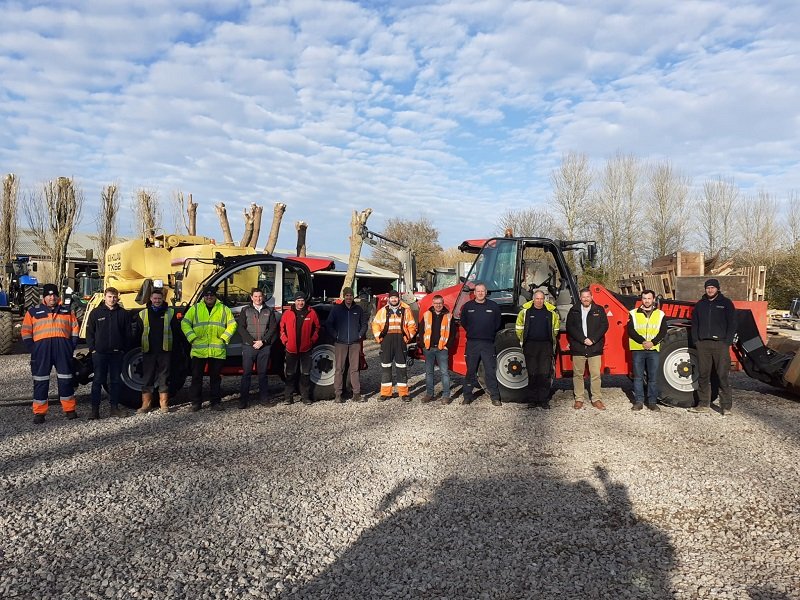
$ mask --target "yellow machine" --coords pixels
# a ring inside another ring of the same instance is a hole
[[[200,236],[165,234],[147,240],[141,239],[130,240],[111,246],[106,253],[105,272],[103,288],[114,287],[120,292],[120,304],[127,309],[144,307],[153,288],[162,287],[165,291],[165,301],[170,304],[175,304],[193,297],[202,283],[215,269],[214,258],[220,255],[227,257],[250,255],[257,253],[254,248],[215,244],[213,239]],[[102,301],[104,293],[100,292],[93,297],[86,309],[86,316]],[[256,285],[257,281],[235,281],[243,290],[249,290]],[[85,337],[86,317],[81,324],[81,337]],[[234,278],[252,278],[251,270]]]

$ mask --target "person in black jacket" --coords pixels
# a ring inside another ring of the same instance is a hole
[[[460,313],[460,325],[465,331],[467,339],[466,348],[466,373],[463,384],[463,398],[461,404],[470,404],[473,400],[473,389],[477,384],[477,371],[479,363],[483,362],[487,388],[493,405],[498,406],[502,405],[496,374],[496,360],[495,337],[502,324],[501,310],[498,304],[487,298],[487,289],[484,283],[476,283],[474,290],[475,298],[465,303]]]
[[[273,310],[265,304],[263,291],[259,288],[253,288],[251,292],[251,303],[245,306],[236,317],[239,333],[242,340],[242,366],[243,372],[240,383],[240,397],[238,405],[238,409],[246,409],[249,405],[252,369],[255,363],[259,384],[259,396],[262,403],[268,402],[268,370],[271,348],[278,336],[278,323]]]
[[[353,394],[353,402],[365,402],[361,394],[359,367],[360,363],[361,343],[367,333],[368,321],[362,307],[354,302],[354,292],[352,288],[346,286],[342,291],[343,302],[333,305],[325,323],[326,332],[334,339],[334,381],[335,401],[339,403],[343,401],[344,374],[346,362],[349,366],[348,372]]]
[[[108,381],[111,416],[118,417],[125,416],[119,406],[121,380],[122,362],[125,352],[131,347],[132,329],[132,321],[130,313],[119,305],[119,293],[115,288],[109,287],[104,292],[104,302],[92,311],[89,315],[86,332],[86,343],[92,355],[94,372],[91,390],[91,413],[89,419],[98,419],[102,386]]]
[[[590,375],[590,397],[592,406],[600,410],[606,410],[602,400],[601,375],[602,356],[604,345],[604,337],[609,327],[608,319],[603,307],[593,302],[593,297],[588,287],[580,290],[580,303],[572,307],[567,315],[566,328],[573,364],[574,410],[582,409],[584,402],[584,374],[587,363]]]
[[[691,340],[696,349],[699,373],[698,384],[698,406],[688,409],[693,412],[703,413],[709,411],[711,396],[711,377],[712,371],[716,373],[719,383],[720,410],[723,417],[732,410],[732,397],[728,378],[730,367],[730,354],[729,348],[733,341],[736,331],[736,310],[732,301],[720,293],[720,285],[717,279],[713,278],[705,281],[705,294],[694,306],[691,318]]]

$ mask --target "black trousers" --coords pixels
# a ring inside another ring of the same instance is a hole
[[[497,364],[495,346],[494,342],[486,340],[468,340],[466,346],[466,373],[462,388],[464,398],[469,400],[473,399],[473,388],[478,386],[477,375],[479,365],[482,361],[484,367],[485,381],[491,399],[501,399],[496,374]]]
[[[271,346],[266,344],[257,350],[243,343],[242,348],[242,363],[243,373],[240,382],[240,399],[246,402],[249,398],[253,366],[255,363],[259,386],[259,396],[261,401],[266,401],[268,397],[268,369]]]
[[[207,364],[210,383],[210,389],[211,397],[210,401],[212,405],[221,403],[221,371],[224,364],[224,359],[204,358],[191,357],[191,367],[192,379],[189,390],[189,396],[192,403],[198,405],[202,404],[202,388],[204,371]]]
[[[143,380],[145,384],[142,388],[143,392],[150,393],[154,392],[156,387],[159,393],[168,393],[168,378],[170,371],[170,363],[171,353],[162,351],[142,353]]]
[[[285,354],[285,374],[286,378],[284,394],[286,399],[290,399],[298,384],[299,378],[299,390],[302,397],[305,401],[311,400],[311,387],[310,376],[312,351],[297,353],[291,353],[287,351]]]
[[[699,373],[698,384],[698,406],[709,407],[711,399],[711,378],[714,373],[719,381],[719,392],[720,406],[724,409],[732,409],[732,400],[730,386],[728,378],[730,370],[730,353],[728,344],[722,341],[710,340],[700,340],[695,344],[697,356]]]
[[[523,349],[528,377],[528,401],[532,403],[545,404],[548,400],[550,391],[553,356],[553,345],[551,341],[525,341]]]

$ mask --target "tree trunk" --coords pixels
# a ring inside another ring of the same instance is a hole
[[[255,204],[251,204],[250,208],[245,210],[244,211],[245,230],[243,235],[239,244],[240,247],[247,247],[250,243],[253,232],[254,214],[256,206]]]
[[[263,251],[267,254],[272,254],[277,243],[281,223],[287,204],[276,202],[274,208],[272,225],[267,242]]]
[[[187,230],[189,235],[194,236],[196,235],[197,206],[197,203],[194,203],[192,197],[191,192],[188,196],[188,205],[187,210],[189,221]]]
[[[363,241],[361,234],[361,229],[365,226],[368,219],[372,212],[372,208],[367,208],[359,213],[354,210],[351,219],[350,251],[347,272],[344,279],[342,289],[353,286],[356,271],[360,257]],[[342,296],[340,291],[340,297]]]
[[[297,238],[296,255],[299,257],[306,257],[306,236],[308,224],[303,221],[297,221],[295,225],[297,232]]]
[[[225,206],[224,203],[220,202],[215,207],[223,233],[224,239],[224,243],[227,245],[233,245],[233,240]]]
[[[263,207],[259,205],[255,205],[253,213],[253,228],[250,239],[247,245],[253,248],[257,248],[258,240],[260,234],[260,230],[263,210]]]

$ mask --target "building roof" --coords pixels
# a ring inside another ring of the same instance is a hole
[[[73,232],[70,237],[67,252],[67,258],[74,260],[87,260],[87,251],[91,250],[92,254],[89,260],[96,260],[100,257],[99,246],[99,236],[95,233],[89,233]],[[16,242],[16,255],[29,256],[33,258],[46,258],[47,254],[39,245],[29,229],[18,229],[18,238]],[[129,238],[116,237],[114,243],[116,243],[127,240]]]
[[[346,273],[349,259],[349,253],[317,252],[308,253],[308,257],[331,259],[334,263],[334,271],[321,271],[314,275],[320,275],[331,274],[342,275]],[[396,280],[399,274],[374,265],[370,263],[361,256],[356,271],[356,276],[377,278],[391,280]],[[272,254],[282,257],[289,257],[296,256],[296,251],[292,251],[284,249],[276,249]]]

